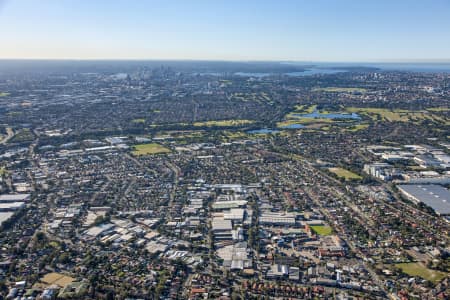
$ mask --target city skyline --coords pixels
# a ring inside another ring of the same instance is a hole
[[[357,1],[317,1],[313,2],[301,1],[249,1],[242,3],[235,1],[151,1],[147,2],[105,1],[86,2],[45,0],[39,1],[0,1],[0,28],[11,28],[2,33],[2,46],[0,50],[0,59],[63,59],[174,60],[289,61],[318,62],[434,62],[449,61],[450,41],[445,38],[446,28],[450,28],[450,3],[446,1],[433,1],[431,5],[422,1],[380,1],[368,3]]]

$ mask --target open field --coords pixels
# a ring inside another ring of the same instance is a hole
[[[162,131],[155,134],[155,138],[166,139],[172,139],[176,140],[180,143],[187,143],[189,139],[190,140],[192,139],[201,138],[205,135],[205,131],[203,130],[179,130],[175,131]]]
[[[294,112],[292,113],[312,113],[317,109],[317,105],[309,105],[311,106],[303,105],[296,105],[294,108]]]
[[[0,176],[2,176],[6,174],[7,172],[6,168],[4,167],[0,167]]]
[[[446,124],[450,121],[447,119],[427,111],[418,111],[402,110],[398,109],[392,110],[384,108],[367,108],[349,107],[345,110],[349,112],[354,112],[362,115],[366,115],[374,121],[401,122],[418,122],[428,120],[435,122],[444,123]]]
[[[309,227],[313,230],[316,234],[324,236],[331,235],[332,233],[332,228],[330,226],[320,225],[314,225]]]
[[[218,127],[237,126],[243,126],[241,125],[251,124],[255,122],[251,120],[242,120],[236,119],[238,120],[221,120],[213,121],[197,122],[193,123],[194,126],[203,127],[201,126],[213,127],[217,126]]]
[[[357,180],[362,179],[362,177],[352,172],[342,168],[329,168],[328,170],[333,173],[337,175],[338,177],[345,178],[345,180]]]
[[[281,128],[292,125],[304,125],[298,120],[292,119],[294,120],[286,120],[281,122],[277,122],[276,128]]]
[[[43,276],[40,281],[45,284],[49,286],[55,284],[61,287],[64,287],[73,282],[75,279],[71,277],[63,275],[64,274],[57,273],[53,272],[55,273],[49,273]]]
[[[439,282],[444,278],[446,277],[446,273],[438,271],[429,269],[424,265],[421,263],[399,263],[394,265],[399,268],[406,274],[410,276],[418,276],[424,279],[435,283]]]
[[[134,146],[134,150],[132,152],[133,155],[138,155],[136,156],[144,155],[148,155],[164,153],[171,153],[170,149],[167,148],[159,144],[155,143],[152,143],[148,144],[139,144]]]
[[[333,123],[334,120],[330,119],[322,118],[301,118],[303,119],[298,119],[286,120],[281,122],[277,122],[277,128],[283,128],[287,126],[296,125],[301,125],[308,126],[308,128],[316,128],[324,125]],[[312,125],[316,125],[317,126],[312,126]]]
[[[145,123],[145,119],[143,118],[140,118],[132,120],[133,123]]]
[[[333,92],[337,93],[337,92],[356,93],[365,93],[367,90],[363,88],[342,87],[341,87],[327,87],[323,88],[315,88],[311,91],[318,92]]]
[[[17,131],[14,136],[10,139],[10,142],[25,142],[30,141],[34,139],[34,135],[33,134],[29,128],[25,128]]]
[[[12,117],[16,117],[22,115],[22,112],[18,111],[13,111],[9,112],[5,115]]]
[[[450,108],[448,107],[436,107],[432,108],[427,108],[426,110],[434,112],[443,112],[450,111]]]
[[[238,139],[249,139],[252,137],[247,134],[241,131],[223,131],[221,132],[225,140],[226,139],[231,139],[229,140]]]
[[[196,131],[183,131],[169,132],[168,134],[174,138],[177,139],[183,139],[196,138],[204,136],[204,131],[200,130]]]
[[[321,118],[317,117],[317,118],[306,117],[302,117],[295,122],[299,124],[304,124],[321,123],[334,123],[335,121],[334,119],[326,118]]]
[[[342,125],[342,122],[346,122],[350,124],[354,123],[356,121],[353,119],[348,119],[340,118],[339,116],[343,112],[335,112],[320,110],[322,111],[317,111],[317,105],[312,105],[308,106],[304,105],[295,105],[294,111],[290,112],[285,116],[283,121],[277,123],[277,127],[281,128],[287,126],[296,124],[303,125],[314,125],[318,124],[322,125],[331,124],[337,122]]]
[[[348,127],[348,131],[356,132],[357,131],[367,129],[369,126],[369,124],[359,124],[352,126],[349,128]]]

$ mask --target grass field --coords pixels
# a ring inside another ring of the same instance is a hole
[[[357,180],[362,179],[362,177],[352,172],[342,168],[329,168],[328,170],[333,173],[337,175],[338,177],[345,178],[345,180]]]
[[[310,229],[316,233],[316,234],[324,236],[331,235],[332,233],[332,228],[330,226],[320,225],[313,225],[309,227],[312,228]]]
[[[16,117],[22,115],[22,112],[18,111],[13,111],[9,112],[5,115],[12,117]]]
[[[238,139],[249,139],[252,137],[241,131],[223,131],[220,133],[222,133],[225,139],[231,139],[229,140]]]
[[[146,155],[150,155],[164,153],[171,153],[170,149],[167,148],[159,144],[155,143],[151,143],[149,144],[139,144],[134,146],[134,151],[133,149],[132,154],[137,156]]]
[[[353,131],[353,132],[366,129],[369,127],[369,124],[359,124],[352,126],[349,128],[348,127],[348,131]]]
[[[348,119],[343,120],[339,119],[328,118],[324,116],[322,118],[320,115],[316,117],[306,117],[302,115],[306,114],[310,114],[317,110],[317,105],[296,105],[293,111],[289,113],[285,116],[283,121],[277,123],[277,127],[281,128],[287,126],[295,124],[303,125],[307,125],[310,127],[318,128],[319,125],[330,125],[337,122],[341,124],[344,122],[351,124],[356,120]],[[335,112],[320,110],[319,113],[325,115]],[[359,131],[359,128],[355,129]]]
[[[416,124],[420,124],[425,121],[441,124],[450,125],[450,120],[441,113],[448,111],[449,109],[445,107],[432,108],[425,110],[412,110],[396,109],[365,107],[342,107],[341,113],[357,113],[362,116],[366,116],[375,122],[379,121],[388,122],[412,122]],[[293,124],[302,124],[304,125],[320,123],[332,123],[337,121],[342,122],[342,120],[336,120],[318,117],[311,118],[303,117],[299,117],[298,114],[305,114],[312,113],[317,109],[317,105],[296,105],[293,111],[289,113],[285,116],[283,121],[278,123],[278,126],[281,127]],[[355,131],[367,128],[368,124],[361,124],[349,129],[351,131]],[[333,113],[333,112],[322,110],[318,113],[323,114]],[[327,89],[329,90],[334,88],[321,88],[321,90]],[[335,88],[337,89],[352,89],[350,88]],[[349,123],[354,120],[348,120]]]
[[[357,92],[358,93],[365,93],[367,90],[363,88],[359,88],[343,87],[326,87],[324,88],[315,88],[311,91],[318,92],[316,91],[327,92],[340,92],[353,93]]]
[[[294,108],[294,113],[312,113],[317,109],[317,105],[309,105],[311,106],[303,105],[296,105]]]
[[[146,120],[143,118],[138,118],[131,121],[134,123],[145,123]]]
[[[204,136],[204,132],[203,130],[199,130],[197,131],[186,131],[170,132],[169,135],[170,135],[177,139],[181,139],[198,138]]]
[[[195,126],[201,127],[205,126],[208,127],[212,127],[216,126],[219,127],[238,126],[255,123],[251,120],[235,119],[237,120],[220,120],[214,121],[196,122],[192,124]]]
[[[292,120],[286,120],[281,122],[277,122],[277,128],[282,128],[286,126],[293,125],[304,125],[304,123],[303,123],[299,120],[294,119]]]
[[[424,279],[435,283],[439,282],[444,278],[446,277],[446,273],[429,269],[424,265],[421,263],[400,263],[394,265],[399,268],[406,274],[410,276],[418,276]]]
[[[34,135],[33,134],[29,128],[25,128],[17,131],[14,136],[9,140],[12,142],[23,142],[30,141],[34,139]]]
[[[396,109],[392,110],[384,108],[368,108],[348,107],[345,111],[358,113],[370,117],[373,121],[402,122],[418,122],[428,120],[435,122],[448,124],[449,120],[445,118],[431,112],[425,111],[418,111],[404,110]]]

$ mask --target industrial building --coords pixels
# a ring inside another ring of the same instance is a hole
[[[295,226],[296,222],[296,218],[295,214],[285,213],[265,212],[263,213],[262,213],[259,219],[260,224],[264,225],[277,226]]]
[[[30,200],[30,194],[3,194],[5,195],[0,195],[0,225],[12,217],[16,211],[24,207],[26,202]]]
[[[428,184],[430,185],[397,185],[398,189],[409,199],[414,202],[419,203],[421,202],[431,207],[437,214],[442,215],[450,215],[450,192],[445,188],[439,185]]]
[[[30,194],[3,194],[5,195],[0,195],[0,203],[17,202],[27,202],[30,198]]]

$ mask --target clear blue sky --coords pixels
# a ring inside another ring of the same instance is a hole
[[[0,0],[0,58],[111,59],[192,59],[334,61],[410,61],[418,59],[433,60],[450,59],[450,0],[270,0],[60,0]]]

